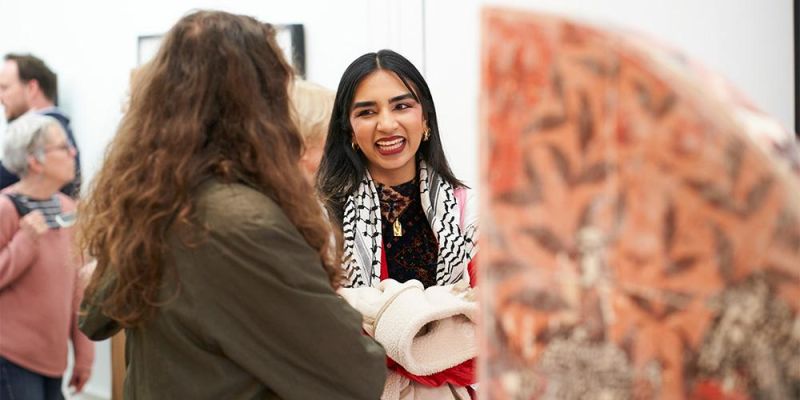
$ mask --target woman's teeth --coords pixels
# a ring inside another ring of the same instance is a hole
[[[376,143],[379,148],[384,151],[390,151],[398,149],[405,141],[405,139],[401,138],[394,139],[385,141],[380,141]]]

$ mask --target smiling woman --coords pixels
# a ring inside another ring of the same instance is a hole
[[[431,397],[436,398],[467,398],[474,382],[473,361],[475,353],[473,316],[476,305],[469,294],[477,245],[476,240],[476,204],[468,201],[468,189],[452,174],[442,148],[433,100],[426,82],[418,71],[407,59],[389,49],[360,56],[344,72],[336,96],[325,149],[318,176],[320,191],[335,223],[343,229],[346,288],[339,291],[366,318],[365,330],[387,348],[391,370],[382,399]],[[426,360],[411,357],[418,340],[425,343]],[[429,326],[445,326],[450,328],[440,329]],[[445,347],[431,343],[447,343]],[[435,296],[437,302],[427,302]]]

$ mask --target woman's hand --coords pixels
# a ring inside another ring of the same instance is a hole
[[[79,370],[77,369],[73,371],[69,384],[69,387],[73,388],[74,393],[78,393],[82,392],[84,386],[88,381],[91,375],[91,371],[87,370]]]
[[[48,231],[48,227],[45,220],[44,216],[38,209],[29,213],[23,217],[20,221],[20,229],[26,232],[33,237],[36,238]]]

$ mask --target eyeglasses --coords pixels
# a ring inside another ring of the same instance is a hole
[[[66,143],[59,145],[55,146],[45,147],[43,150],[44,152],[57,151],[57,150],[64,151],[68,153],[76,149],[75,148],[71,143]]]

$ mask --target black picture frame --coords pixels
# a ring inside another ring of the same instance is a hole
[[[800,139],[800,0],[794,0],[793,20],[794,30],[794,73],[795,117],[795,133],[797,138]]]
[[[306,77],[306,66],[305,43],[304,26],[301,24],[273,24],[276,31],[276,40],[283,51],[286,59],[294,69],[296,74],[305,79]],[[163,35],[159,34],[151,34],[138,36],[137,41],[137,66],[140,66],[152,59],[158,50],[163,39]]]
[[[276,34],[276,41],[283,50],[287,60],[293,67],[297,75],[305,79],[306,77],[306,66],[305,43],[304,26],[301,24],[275,24]]]

